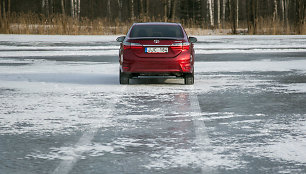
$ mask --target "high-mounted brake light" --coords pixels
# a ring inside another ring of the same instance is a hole
[[[141,44],[137,43],[124,42],[123,45],[124,50],[129,49],[142,49],[143,47]]]

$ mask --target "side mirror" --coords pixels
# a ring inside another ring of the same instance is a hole
[[[193,43],[197,42],[197,38],[193,37],[189,37],[190,42]]]
[[[123,42],[125,38],[125,36],[120,36],[122,37],[119,37],[115,40],[118,42]]]

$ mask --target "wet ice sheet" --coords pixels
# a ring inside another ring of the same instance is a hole
[[[267,122],[269,115],[263,110],[250,114],[237,113],[237,109],[222,111],[217,109],[213,110],[208,103],[204,104],[201,95],[212,94],[222,95],[227,91],[239,89],[245,91],[240,94],[251,96],[266,91],[274,93],[283,90],[290,94],[290,85],[277,82],[271,76],[267,79],[262,79],[261,73],[270,72],[268,68],[264,68],[267,62],[260,61],[252,63],[264,66],[254,66],[249,62],[237,66],[237,62],[226,62],[227,68],[222,68],[220,61],[216,67],[204,62],[197,63],[197,81],[194,87],[179,85],[180,80],[168,81],[175,84],[149,84],[145,85],[135,79],[134,83],[138,83],[127,87],[122,91],[117,81],[117,64],[98,64],[94,63],[72,64],[53,62],[34,62],[33,64],[14,70],[9,67],[1,67],[1,91],[2,99],[1,108],[1,133],[14,135],[34,133],[38,135],[51,134],[71,134],[75,131],[86,131],[97,128],[103,131],[116,131],[118,136],[110,139],[100,135],[93,143],[78,146],[72,145],[56,147],[51,145],[47,152],[33,151],[25,155],[24,159],[67,160],[77,157],[82,160],[115,156],[137,153],[133,148],[139,149],[147,155],[142,157],[146,163],[140,163],[139,170],[167,170],[173,168],[196,168],[206,171],[214,171],[216,167],[222,170],[239,170],[250,167],[247,159],[243,160],[243,155],[258,159],[265,158],[273,159],[271,164],[278,166],[284,163],[296,163],[302,166],[305,162],[303,152],[305,138],[303,134],[292,136],[291,133],[297,132],[303,132],[303,126],[295,126],[305,119],[305,113],[294,115],[287,113],[286,117],[295,118],[289,124],[273,122],[273,119]],[[193,133],[194,126],[192,121],[205,121],[211,143],[203,149],[198,146]],[[305,70],[303,66],[292,69],[294,62],[299,65],[302,61],[294,61],[290,62],[275,62],[279,68],[271,69],[275,74],[294,71],[303,75]],[[199,115],[193,115],[189,97],[194,94],[199,95],[201,110]],[[114,98],[119,98],[118,102],[110,104],[117,109],[111,109],[107,103],[112,102]],[[284,132],[284,136],[280,137],[276,133],[281,128]],[[210,101],[216,101],[215,105],[221,104],[216,99],[206,96]],[[270,137],[268,142],[259,142],[267,137]],[[228,141],[234,137],[238,141]],[[255,140],[247,140],[252,136]],[[231,132],[237,128],[238,132]],[[152,137],[152,133],[158,135]],[[159,132],[157,128],[162,128]],[[235,100],[234,96],[230,97]],[[221,67],[218,71],[217,67]]]
[[[0,57],[5,58],[10,57],[19,58],[28,57],[26,58],[34,57],[38,57],[48,59],[48,57],[53,57],[57,56],[61,57],[68,56],[93,56],[110,55],[114,55],[118,53],[119,44],[116,41],[117,36],[57,36],[35,35],[0,35]]]
[[[306,50],[305,42],[306,36],[225,36],[227,37],[221,36],[198,36],[199,43],[196,44],[195,47],[198,54],[213,54],[236,53],[262,53],[260,52],[267,53],[272,52],[276,53],[297,52],[305,52]]]
[[[306,60],[283,60],[222,61],[196,62],[196,82],[194,86],[182,86],[183,79],[152,80],[144,79],[132,80],[132,85],[122,87],[118,83],[118,64],[113,63],[73,62],[61,62],[36,59],[0,59],[0,135],[0,159],[6,164],[0,170],[9,173],[19,173],[23,171],[30,173],[40,172],[51,173],[64,161],[75,161],[68,172],[75,173],[180,173],[287,173],[305,173],[305,122],[306,113],[305,106]],[[223,42],[223,38],[213,37],[214,41]],[[255,38],[262,44],[261,37]]]

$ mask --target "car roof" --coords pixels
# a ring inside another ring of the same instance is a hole
[[[132,25],[182,25],[180,23],[176,23],[164,22],[145,22],[143,23],[135,23]]]

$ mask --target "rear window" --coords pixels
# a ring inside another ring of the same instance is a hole
[[[176,25],[135,25],[131,31],[130,33],[130,37],[171,37],[180,38],[184,38],[184,35],[182,30],[180,26]]]

